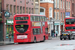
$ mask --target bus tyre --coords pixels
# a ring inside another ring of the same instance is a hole
[[[59,39],[62,40],[62,38]]]
[[[74,37],[73,35],[73,39],[74,41]]]
[[[45,35],[43,38],[43,43],[45,40]]]
[[[70,36],[69,39],[70,40],[71,40]]]
[[[75,39],[73,38],[72,38],[73,40]]]
[[[71,40],[71,38],[68,39]]]
[[[36,43],[36,37],[34,37],[34,43]]]

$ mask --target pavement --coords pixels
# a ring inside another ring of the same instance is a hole
[[[10,45],[14,44],[14,40],[12,38],[10,42],[9,39],[4,40],[6,41],[0,41],[0,46],[6,45]],[[56,39],[56,37],[53,37],[49,36],[48,40]]]
[[[0,46],[5,45],[9,45],[14,44],[14,42],[12,38],[10,42],[9,39],[7,39],[3,41],[0,41]]]

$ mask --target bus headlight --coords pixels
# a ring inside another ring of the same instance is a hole
[[[12,32],[15,33],[15,31]]]

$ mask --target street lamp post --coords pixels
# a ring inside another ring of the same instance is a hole
[[[48,23],[50,32],[49,32],[50,34],[52,29],[55,30],[54,21],[53,17],[52,19],[51,17],[49,21],[48,19]],[[52,28],[51,30],[51,26],[53,24]]]
[[[53,23],[53,30],[55,30],[54,22],[54,18],[51,18],[50,21],[51,22]]]

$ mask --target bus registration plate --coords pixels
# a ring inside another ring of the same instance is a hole
[[[62,34],[65,36],[67,34]]]
[[[26,39],[27,37],[27,35],[17,35],[17,39]]]

